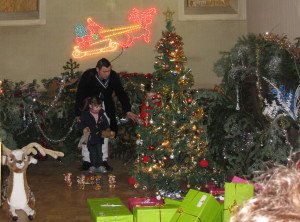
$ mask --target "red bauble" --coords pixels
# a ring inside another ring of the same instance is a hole
[[[149,127],[149,122],[150,121],[146,120],[144,122],[145,127]]]
[[[208,166],[208,161],[204,159],[205,160],[201,160],[199,164],[200,164],[201,168],[202,166],[203,168]]]
[[[130,177],[129,180],[129,184],[134,185],[136,183],[133,177]]]
[[[161,99],[161,95],[160,94],[156,94],[156,98],[159,99]]]
[[[191,104],[193,100],[191,97],[187,97],[187,99],[186,99],[188,104]]]
[[[149,150],[155,150],[155,146],[154,145],[150,145],[149,148]]]
[[[143,161],[144,163],[148,163],[150,158],[150,156],[143,156]]]

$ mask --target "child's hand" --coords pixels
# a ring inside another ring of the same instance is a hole
[[[111,131],[110,134],[110,138],[113,138],[111,139],[115,138],[115,131]]]
[[[90,131],[89,127],[87,127],[83,129],[84,134],[86,132],[90,132]]]

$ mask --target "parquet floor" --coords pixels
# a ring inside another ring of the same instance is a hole
[[[86,185],[85,190],[80,190],[75,178],[85,172],[80,170],[81,163],[79,160],[72,163],[58,161],[50,158],[39,162],[35,165],[30,165],[27,173],[28,183],[34,193],[36,200],[36,205],[35,209],[37,213],[34,222],[90,222],[94,221],[90,213],[86,202],[87,198],[108,198],[119,197],[128,207],[128,198],[133,197],[149,197],[154,195],[151,192],[133,188],[128,182],[129,174],[128,176],[127,166],[120,160],[114,159],[109,161],[110,165],[112,165],[114,169],[110,173],[116,176],[117,185],[115,189],[110,189],[108,183],[108,175],[102,175],[102,189],[99,191],[93,189],[91,185]],[[65,187],[63,174],[68,173],[70,171],[73,175],[73,185],[69,188]],[[5,222],[12,221],[5,213],[1,207],[0,209],[0,221]],[[20,222],[30,221],[29,220],[26,215],[21,211],[18,212]],[[2,181],[7,175],[8,170],[4,171]]]

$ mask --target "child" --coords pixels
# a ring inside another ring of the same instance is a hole
[[[80,132],[84,134],[85,133],[89,132],[90,134],[87,142],[87,146],[90,153],[91,168],[89,168],[89,172],[92,173],[100,172],[101,173],[108,173],[103,163],[102,156],[103,156],[102,149],[102,145],[104,141],[104,138],[102,138],[102,131],[109,129],[109,124],[107,120],[104,115],[104,111],[102,108],[102,100],[97,97],[88,97],[85,106],[89,105],[89,109],[82,109],[84,110],[81,115],[80,120],[78,127]]]
[[[299,213],[300,205],[300,171],[294,167],[279,166],[266,172],[256,179],[263,188],[255,197],[245,202],[240,206],[235,214],[231,217],[230,222],[296,222],[300,221],[300,211]]]

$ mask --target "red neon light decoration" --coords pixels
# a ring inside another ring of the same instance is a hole
[[[77,25],[75,29],[76,31],[76,35],[75,40],[76,44],[73,49],[72,55],[76,58],[80,58],[105,52],[115,51],[119,47],[128,48],[132,46],[138,39],[142,39],[146,43],[150,42],[151,35],[151,31],[149,27],[153,22],[153,15],[157,13],[157,10],[154,8],[150,8],[144,11],[134,8],[129,14],[128,20],[134,24],[130,26],[126,26],[118,28],[110,29],[106,29],[101,25],[97,23],[91,18],[87,18],[87,26]]]

